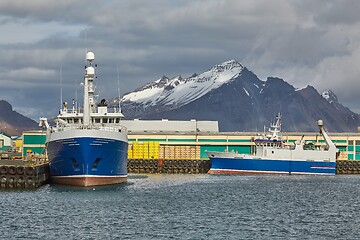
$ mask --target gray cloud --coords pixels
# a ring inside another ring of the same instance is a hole
[[[2,0],[0,4],[0,27],[5,34],[0,40],[0,91],[2,98],[11,102],[15,109],[35,119],[41,116],[53,117],[57,112],[60,105],[60,84],[63,89],[63,97],[69,101],[75,96],[75,87],[80,99],[81,89],[78,85],[82,79],[85,49],[94,50],[98,66],[98,89],[102,98],[109,98],[117,96],[117,79],[119,74],[122,94],[133,90],[164,75],[171,76],[180,75],[187,76],[207,70],[214,65],[230,59],[237,59],[264,80],[268,76],[279,76],[297,87],[313,85],[320,91],[331,88],[337,95],[340,101],[354,110],[360,112],[353,97],[358,94],[359,84],[357,78],[359,71],[356,65],[360,57],[359,5],[357,1],[346,2],[340,1],[295,1],[277,0],[273,1],[261,0],[254,1],[218,0],[167,1],[163,0],[146,1],[142,0],[116,1],[48,1],[42,0],[24,1],[14,0],[8,1]],[[60,68],[62,73],[62,85],[60,81]]]

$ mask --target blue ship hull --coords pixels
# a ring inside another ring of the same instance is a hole
[[[317,161],[301,160],[282,160],[266,159],[228,158],[210,157],[211,163],[211,168],[209,172],[211,174],[316,174],[335,175],[336,171],[336,162]]]
[[[118,183],[126,181],[127,177],[127,155],[128,143],[124,141],[111,139],[90,137],[72,137],[74,138],[58,139],[60,140],[49,141],[47,145],[47,152],[50,163],[50,168],[51,178],[53,182],[67,185],[86,186],[105,185]]]

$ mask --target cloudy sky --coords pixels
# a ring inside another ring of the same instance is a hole
[[[47,0],[0,0],[0,99],[10,102],[15,110],[36,120],[41,116],[52,117],[57,114],[61,102],[60,93],[62,88],[63,100],[70,101],[77,95],[80,99],[82,89],[79,85],[83,78],[84,58],[86,49],[93,51],[98,65],[97,90],[101,98],[110,98],[118,96],[118,78],[120,82],[120,92],[124,94],[165,75],[169,77],[180,75],[184,77],[203,72],[215,65],[231,59],[236,59],[264,81],[269,75],[282,78],[297,88],[313,85],[319,92],[330,89],[337,95],[339,102],[360,114],[360,89],[360,1],[356,0],[315,0],[139,0],[76,0],[51,1]]]

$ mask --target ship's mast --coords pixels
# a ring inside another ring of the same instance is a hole
[[[276,122],[271,124],[270,129],[269,127],[269,132],[271,133],[268,137],[273,140],[281,140],[280,131],[281,133],[281,115],[280,112],[277,116],[276,114]]]
[[[94,86],[93,81],[95,77],[95,70],[93,66],[92,67],[92,63],[94,59],[94,53],[92,52],[87,52],[86,56],[87,64],[85,72],[84,81],[84,107],[83,122],[85,126],[86,126],[90,125],[90,114],[94,106]]]

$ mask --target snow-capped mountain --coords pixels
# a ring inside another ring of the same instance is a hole
[[[240,75],[244,67],[234,59],[215,66],[204,73],[198,75],[194,74],[193,76],[184,79],[180,76],[175,77],[170,79],[165,76],[134,91],[123,96],[121,100],[121,106],[132,104],[135,110],[140,112],[139,105],[146,112],[150,110],[152,111],[156,110],[158,106],[161,106],[161,111],[183,106],[201,97],[224,84],[231,81]]]
[[[329,90],[320,95],[316,89],[310,86],[298,90],[282,79],[270,77],[265,81],[261,80],[252,72],[235,60],[231,60],[215,66],[203,73],[186,78],[179,76],[173,78],[163,77],[136,90],[123,96],[121,100],[122,111],[127,119],[139,118],[144,119],[160,119],[164,118],[178,120],[196,119],[201,120],[217,120],[221,131],[261,131],[279,111],[283,116],[283,131],[317,131],[315,121],[321,119],[325,121],[326,127],[329,131],[341,132],[348,131],[356,131],[360,123],[360,117],[339,103],[335,94]],[[117,98],[111,101],[115,106],[119,103]]]

